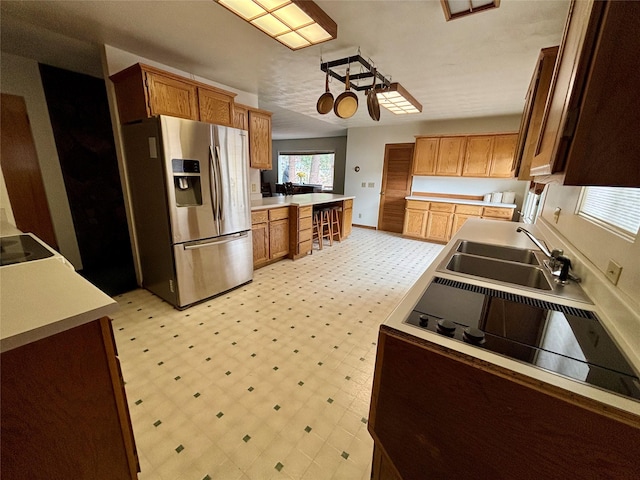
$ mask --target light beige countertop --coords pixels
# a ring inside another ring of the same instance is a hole
[[[309,194],[300,194],[296,195],[265,197],[259,200],[253,200],[251,203],[251,210],[254,211],[265,209],[294,205],[299,206],[307,206],[340,201],[355,198],[355,196],[347,196],[339,194],[319,193],[311,193]]]
[[[384,322],[387,326],[475,358],[483,360],[583,396],[590,398],[640,416],[640,402],[618,395],[476,347],[449,338],[430,331],[418,328],[404,322],[420,299],[435,276],[491,288],[587,310],[593,311],[635,371],[640,373],[640,314],[618,298],[613,290],[607,286],[605,277],[584,257],[567,245],[558,244],[558,240],[542,225],[523,225],[526,229],[555,248],[564,248],[565,254],[571,258],[575,273],[582,278],[581,286],[592,301],[592,305],[551,296],[544,293],[496,284],[477,278],[461,277],[454,272],[446,273],[437,270],[440,263],[449,256],[454,245],[459,240],[466,239],[478,242],[532,249],[537,248],[524,234],[516,232],[517,227],[524,224],[491,220],[469,219],[463,226],[408,292],[400,303]]]
[[[60,254],[49,258],[2,266],[0,268],[0,351],[4,352],[50,336],[111,314],[117,310],[117,304],[114,300],[80,276]]]
[[[460,199],[444,197],[432,197],[416,195],[412,195],[404,198],[407,200],[412,200],[432,202],[462,204],[483,206],[492,207],[516,208],[517,204],[501,203],[491,202],[487,202],[480,200],[476,200]]]

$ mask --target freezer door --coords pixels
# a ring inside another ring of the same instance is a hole
[[[212,150],[214,154],[214,176],[217,180],[218,192],[217,202],[220,233],[222,235],[251,229],[249,179],[248,140],[246,131],[229,127],[219,126],[212,126]]]
[[[235,234],[211,239],[175,245],[174,250],[177,277],[178,299],[177,307],[182,308],[199,301],[226,291],[253,279],[252,235],[250,230]]]
[[[168,207],[173,243],[178,243],[213,237],[220,235],[218,224],[215,219],[214,212],[215,184],[211,182],[212,176],[211,124],[172,117],[160,116],[162,139],[162,146],[164,157]],[[200,205],[186,205],[176,197],[176,191],[181,188],[180,180],[173,170],[174,160],[178,161],[183,160],[197,161],[200,169],[199,175],[192,173],[188,181],[197,178],[199,183],[198,188],[201,194]]]

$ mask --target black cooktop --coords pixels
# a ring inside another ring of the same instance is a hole
[[[436,277],[405,322],[449,337],[609,391],[640,400],[640,380],[603,327],[593,312],[574,308],[501,291]]]
[[[2,266],[42,259],[55,255],[31,236],[24,234],[11,236],[0,237],[0,265]]]

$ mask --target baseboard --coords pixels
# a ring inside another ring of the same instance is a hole
[[[367,229],[377,230],[377,227],[364,225],[352,224],[352,227],[355,227]]]

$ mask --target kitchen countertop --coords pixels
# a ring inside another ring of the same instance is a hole
[[[296,195],[265,197],[259,200],[255,200],[251,202],[251,210],[254,211],[265,209],[294,205],[299,206],[307,206],[340,201],[355,198],[355,196],[347,196],[339,194],[319,193],[311,193],[309,194],[300,194]]]
[[[605,391],[502,356],[485,350],[474,347],[426,330],[418,329],[411,325],[403,323],[420,299],[435,276],[492,288],[575,307],[594,311],[603,326],[618,345],[636,373],[640,372],[640,315],[621,302],[613,300],[603,292],[605,284],[600,285],[599,272],[577,253],[571,252],[565,245],[565,255],[570,256],[577,267],[577,273],[583,278],[582,287],[593,302],[593,305],[553,297],[543,293],[522,290],[516,287],[501,286],[479,279],[458,276],[454,272],[448,273],[436,272],[438,265],[451,254],[451,249],[457,240],[464,239],[487,243],[532,249],[536,248],[525,235],[516,232],[519,223],[488,220],[469,219],[463,226],[408,292],[400,303],[383,323],[395,329],[470,356],[477,358],[586,397],[590,398],[635,414],[640,416],[640,402]],[[544,228],[527,224],[525,228],[540,239],[549,240]],[[560,247],[555,239],[551,243],[556,249]]]
[[[76,273],[67,261],[60,254],[56,256],[27,262],[13,264],[0,267],[0,351],[4,352],[50,336],[111,314],[117,310],[117,304],[114,300]]]
[[[460,199],[444,197],[432,197],[415,195],[405,197],[405,199],[408,200],[427,201],[432,202],[449,203],[462,204],[483,206],[492,207],[516,208],[517,204],[501,203],[491,202],[487,202],[480,200],[476,200]]]

